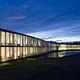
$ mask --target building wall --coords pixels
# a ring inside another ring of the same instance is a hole
[[[5,30],[0,30],[0,63],[2,61],[6,61],[16,59],[23,58],[35,55],[37,55],[48,52],[62,50],[80,50],[80,45],[66,44],[59,44],[47,42],[43,40],[36,38],[32,37],[22,34],[9,31]]]
[[[0,61],[6,61],[15,59],[24,58],[30,56],[37,55],[51,51],[56,49],[55,45],[52,49],[52,44],[47,42],[40,39],[39,39],[25,35],[17,33],[16,33],[10,31],[0,30]]]
[[[60,44],[59,46],[59,50],[80,50],[80,44]]]

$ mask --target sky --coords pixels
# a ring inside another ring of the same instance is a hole
[[[13,31],[22,33],[32,36],[40,38],[45,40],[52,41],[80,41],[80,0],[0,0],[0,28],[7,29]]]

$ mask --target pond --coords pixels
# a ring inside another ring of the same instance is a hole
[[[50,57],[48,58],[52,57],[56,58],[57,57],[62,57],[67,56],[80,54],[80,51],[59,51],[55,52],[51,52],[41,57]]]

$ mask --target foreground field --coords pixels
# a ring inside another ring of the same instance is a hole
[[[4,63],[5,64],[0,64],[0,80],[80,80],[80,55],[75,55],[77,56],[72,56],[56,59],[52,58],[48,58],[36,59],[37,58],[29,59],[20,60]]]

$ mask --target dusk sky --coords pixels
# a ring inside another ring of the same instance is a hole
[[[51,40],[55,41],[55,40],[72,41],[80,41],[80,0],[0,0],[0,28],[7,29],[13,31],[22,33],[36,37],[46,40]]]

